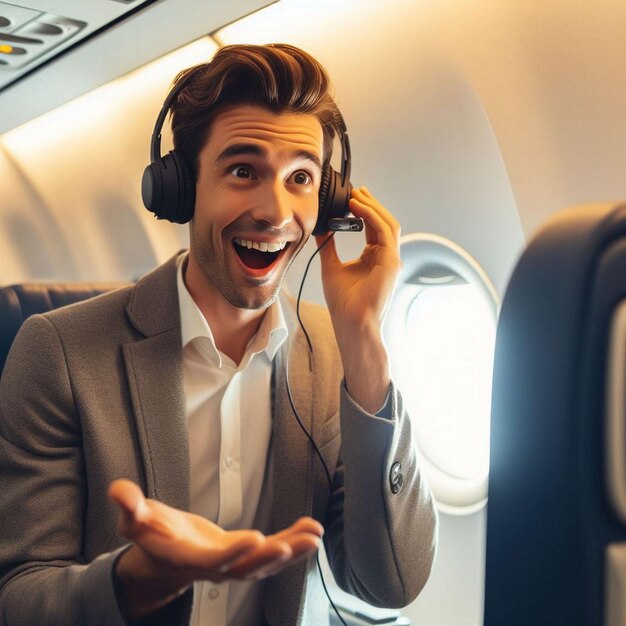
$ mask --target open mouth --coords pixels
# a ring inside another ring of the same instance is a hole
[[[288,242],[274,243],[264,243],[253,242],[246,240],[237,239],[233,241],[234,248],[242,263],[248,268],[257,270],[269,268],[275,264],[279,258],[289,246]]]

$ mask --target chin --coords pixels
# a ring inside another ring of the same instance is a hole
[[[246,289],[233,293],[224,293],[222,294],[229,303],[236,308],[260,311],[265,310],[272,305],[278,296],[280,289],[280,284],[276,288],[272,289],[271,293],[267,294],[257,293],[259,292],[246,293]]]

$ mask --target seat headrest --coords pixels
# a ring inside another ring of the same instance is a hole
[[[0,288],[0,373],[3,368],[12,343],[22,323],[31,315],[41,313],[93,297],[120,287],[125,286],[121,283],[89,282],[74,282],[72,283],[30,283],[6,286]]]

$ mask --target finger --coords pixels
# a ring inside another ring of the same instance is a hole
[[[365,237],[368,244],[380,245],[393,248],[397,247],[397,241],[391,228],[388,224],[371,205],[369,201],[355,196],[350,199],[349,205],[350,209],[355,216],[363,218],[365,225]]]
[[[400,234],[400,225],[390,212],[368,192],[363,191],[359,189],[354,189],[350,201],[350,209],[357,217],[361,217],[365,223],[365,238],[367,243],[383,245],[391,247],[397,247]]]
[[[293,536],[286,540],[292,551],[292,558],[296,559],[314,552],[319,548],[321,540],[319,536],[307,533],[302,533],[297,535]]]
[[[293,527],[297,530],[302,532],[306,532],[310,533],[315,534],[319,537],[322,537],[324,533],[324,528],[322,524],[313,518],[304,516],[300,518],[294,523]]]
[[[287,528],[269,537],[269,539],[277,538],[278,539],[282,539],[289,536],[303,533],[307,533],[321,538],[324,533],[324,527],[316,520],[310,517],[303,516]]]
[[[314,535],[301,535],[291,541],[290,543],[293,553],[291,558],[287,561],[273,564],[266,568],[255,573],[255,576],[262,578],[272,576],[278,573],[313,554],[318,550],[320,542],[320,538]]]
[[[236,561],[246,554],[255,550],[266,541],[262,533],[255,530],[225,531],[205,520],[199,529],[192,524],[185,525],[180,521],[193,522],[194,515],[180,512],[182,518],[172,524],[172,517],[159,517],[157,510],[150,520],[148,525],[141,529],[143,535],[135,540],[145,545],[146,548],[173,562],[184,564],[197,568],[201,571],[216,571]]]
[[[245,531],[245,533],[241,533],[241,538],[231,544],[222,550],[217,560],[215,560],[215,555],[211,566],[215,568],[221,573],[227,572],[231,568],[239,561],[257,551],[263,546],[266,540],[262,533],[255,531]]]
[[[290,547],[287,543],[280,541],[272,542],[268,541],[259,548],[228,567],[222,570],[225,577],[234,578],[242,578],[253,577],[263,570],[270,569],[278,564],[286,562],[292,557],[293,553]]]
[[[400,224],[390,212],[386,208],[383,204],[379,202],[366,186],[354,190],[354,196],[371,204],[372,208],[376,211],[385,222],[389,225],[393,232],[397,232],[399,237],[400,231]]]

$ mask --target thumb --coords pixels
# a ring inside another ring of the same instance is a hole
[[[342,263],[341,262],[337,253],[335,244],[334,233],[329,234],[316,235],[315,238],[319,251],[321,265],[323,274],[329,271],[332,271],[332,267]]]
[[[127,479],[119,479],[112,482],[108,490],[108,496],[111,501],[118,505],[120,509],[119,528],[122,533],[127,537],[136,523],[144,520],[149,515],[149,510],[143,493],[140,487],[135,483]]]

